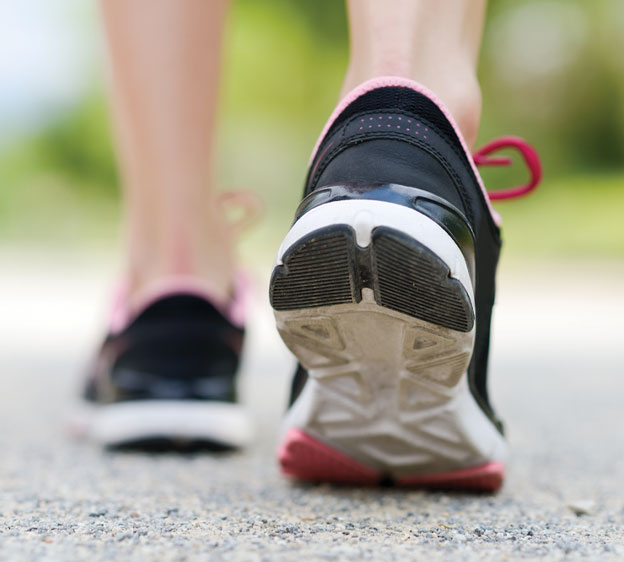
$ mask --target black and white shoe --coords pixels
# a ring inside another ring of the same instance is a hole
[[[122,296],[114,307],[110,329],[94,361],[85,386],[81,402],[71,420],[71,428],[76,435],[89,438],[107,447],[155,450],[189,450],[200,449],[223,450],[241,447],[249,442],[251,435],[250,423],[242,406],[237,402],[236,385],[244,334],[240,293],[226,310],[213,304],[213,300],[197,284],[187,280],[172,280],[147,295],[136,311],[129,312]]]
[[[431,92],[417,83],[402,78],[386,77],[363,83],[341,102],[326,125],[313,155],[304,196],[293,225],[281,245],[271,280],[270,297],[280,335],[299,360],[278,457],[284,473],[299,479],[352,483],[376,483],[389,480],[405,485],[467,489],[498,490],[503,480],[506,447],[500,422],[494,414],[487,395],[486,377],[495,272],[501,244],[498,222],[474,162],[453,119]],[[530,162],[537,183],[540,166],[531,148],[516,145]],[[485,158],[491,147],[479,153],[483,164],[501,163]]]

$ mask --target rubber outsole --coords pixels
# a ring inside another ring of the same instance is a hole
[[[283,474],[302,480],[317,482],[329,481],[338,484],[372,486],[390,483],[403,487],[408,487],[445,490],[468,491],[489,493],[498,491],[503,484],[505,470],[502,462],[491,462],[478,466],[446,472],[399,478],[394,480],[381,472],[370,468],[356,461],[315,439],[299,429],[292,428],[286,435],[277,454]]]
[[[474,314],[470,298],[460,281],[451,277],[449,267],[425,246],[402,232],[385,227],[378,227],[373,230],[371,245],[361,249],[356,243],[354,230],[346,225],[336,225],[313,232],[283,255],[283,265],[276,267],[272,276],[270,292],[271,304],[275,310],[289,310],[361,302],[363,288],[373,289],[374,299],[379,305],[440,326],[464,332],[470,331],[474,325]]]
[[[467,384],[466,372],[474,342],[474,312],[471,298],[463,282],[451,275],[451,265],[464,258],[458,248],[445,254],[445,261],[417,239],[389,226],[372,224],[367,235],[358,224],[362,209],[355,210],[353,224],[333,224],[290,239],[272,274],[270,295],[282,339],[308,371],[309,379],[287,414],[279,458],[284,474],[298,479],[349,484],[373,485],[391,481],[396,485],[492,492],[501,487],[503,476],[504,439],[474,401]],[[391,220],[386,207],[379,207],[381,220]],[[358,244],[358,236],[370,242],[363,247]]]

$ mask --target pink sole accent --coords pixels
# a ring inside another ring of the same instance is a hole
[[[410,486],[454,490],[495,492],[500,489],[503,483],[504,477],[504,465],[500,462],[492,462],[476,467],[429,475],[410,477],[405,477],[397,480],[397,484],[401,486]]]
[[[316,481],[326,481],[347,484],[372,485],[377,484],[381,478],[381,474],[373,469],[369,468],[324,444],[314,439],[299,429],[291,428],[287,433],[278,452],[278,457],[283,473],[301,480]]]
[[[311,437],[300,429],[291,428],[287,433],[278,451],[278,456],[282,471],[286,475],[300,480],[317,481],[356,485],[375,485],[381,482],[383,474],[354,460],[329,446]],[[396,479],[396,484],[400,486],[461,491],[495,492],[502,486],[504,475],[504,465],[500,462],[491,462],[481,466],[442,473]]]
[[[437,105],[453,127],[459,139],[468,161],[477,179],[493,219],[497,225],[501,225],[501,216],[493,209],[486,189],[461,132],[453,117],[443,103],[431,90],[419,83],[406,78],[394,76],[382,76],[366,81],[351,91],[340,101],[324,127],[312,152],[310,162],[312,162],[323,139],[336,119],[353,101],[372,90],[384,87],[400,87],[409,88],[426,96]]]

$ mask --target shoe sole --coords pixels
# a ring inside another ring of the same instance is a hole
[[[506,446],[500,434],[478,406],[469,390],[466,373],[474,342],[474,296],[466,262],[454,240],[433,220],[407,207],[379,201],[354,200],[326,203],[306,213],[292,228],[281,247],[271,281],[271,300],[281,337],[310,374],[308,382],[286,416],[279,457],[283,472],[298,479],[363,484],[392,480],[397,484],[493,491],[501,486]]]
[[[184,450],[207,449],[216,450],[237,449],[249,444],[252,436],[251,425],[242,406],[236,404],[183,400],[136,400],[104,405],[94,405],[84,403],[76,407],[69,421],[69,430],[75,437],[90,439],[107,448],[131,448],[151,450]]]

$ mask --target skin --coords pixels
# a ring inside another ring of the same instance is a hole
[[[127,268],[131,299],[166,277],[190,277],[201,279],[218,301],[228,300],[233,272],[233,236],[216,201],[211,159],[218,97],[222,39],[228,4],[227,0],[102,0],[101,6],[109,48],[112,71],[112,94],[119,160],[123,179],[123,198],[127,244]]]
[[[218,204],[212,171],[213,134],[217,107],[223,32],[229,2],[225,0],[100,0],[111,63],[111,93],[119,161],[122,172],[126,241],[126,266],[130,305],[148,290],[169,277],[192,279],[201,284],[220,303],[230,300],[234,265],[234,234]],[[343,94],[367,79],[383,75],[403,76],[418,81],[433,90],[450,109],[470,146],[476,138],[480,116],[481,97],[476,72],[486,0],[348,0],[350,35],[350,60],[343,87]]]
[[[477,61],[480,48],[486,4],[486,0],[379,0],[347,0],[350,34],[350,60],[342,91],[343,95],[364,81],[377,76],[388,75],[407,77],[423,84],[436,93],[449,109],[457,122],[469,146],[473,146],[478,132],[481,106],[481,95],[476,73]]]

